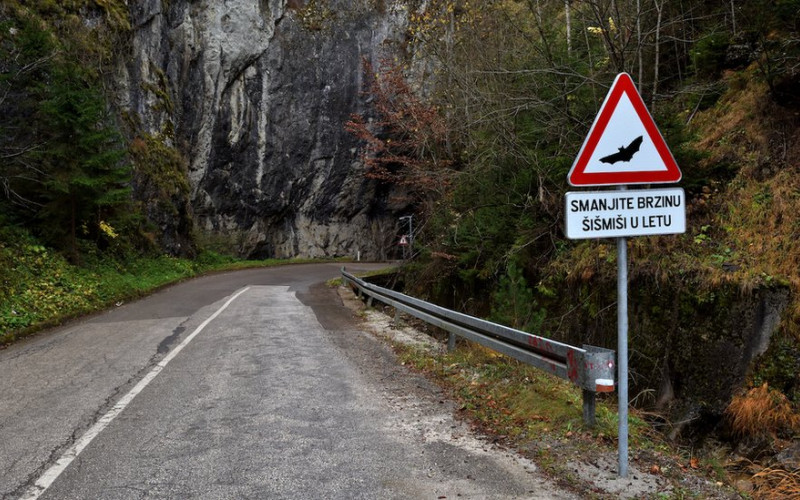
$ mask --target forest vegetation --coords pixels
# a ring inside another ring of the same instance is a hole
[[[670,437],[697,438],[713,430],[746,455],[742,442],[751,443],[750,456],[781,448],[797,434],[800,397],[800,222],[795,215],[800,209],[800,3],[791,0],[772,2],[687,1],[543,0],[481,2],[432,0],[410,26],[410,50],[428,64],[422,66],[387,60],[382,68],[365,68],[371,76],[378,128],[357,115],[347,126],[365,140],[364,160],[375,178],[408,185],[417,200],[420,233],[414,237],[417,258],[406,268],[406,279],[415,294],[537,334],[615,348],[616,254],[613,241],[571,241],[564,239],[564,195],[568,189],[567,174],[616,73],[629,72],[681,168],[688,199],[686,234],[630,239],[632,386],[639,407],[659,414],[659,425]],[[716,381],[730,360],[716,348],[723,342],[739,343],[748,334],[746,321],[770,293],[787,298],[768,350],[747,366],[734,389]],[[696,392],[691,405],[670,399],[678,392]]]

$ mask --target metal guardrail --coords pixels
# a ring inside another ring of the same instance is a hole
[[[343,266],[341,271],[342,277],[360,297],[368,296],[370,305],[373,299],[394,307],[396,311],[407,313],[450,333],[448,347],[451,351],[455,346],[456,335],[462,337],[572,382],[583,389],[583,421],[590,426],[595,426],[595,393],[600,392],[614,392],[615,354],[613,350],[585,345],[580,348],[443,308],[410,296],[369,283],[347,272]]]

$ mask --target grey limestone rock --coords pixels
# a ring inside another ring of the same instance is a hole
[[[130,3],[134,28],[130,56],[120,65],[119,106],[139,120],[143,132],[166,136],[188,161],[194,223],[204,233],[228,239],[241,254],[255,257],[336,256],[360,254],[364,258],[387,258],[398,227],[397,214],[410,208],[393,200],[392,189],[364,177],[357,141],[342,126],[353,113],[369,113],[363,71],[363,59],[377,63],[384,57],[406,57],[404,40],[409,9],[405,2],[341,1],[258,0],[150,0]]]

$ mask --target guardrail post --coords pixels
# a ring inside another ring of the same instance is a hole
[[[596,396],[595,392],[585,389],[582,390],[583,398],[583,421],[586,426],[593,429],[596,425]]]
[[[448,339],[448,352],[451,352],[455,350],[456,344],[456,335],[450,331]]]
[[[581,386],[583,394],[583,420],[586,427],[593,428],[596,424],[596,392],[612,392],[614,388],[614,351],[607,349],[583,344],[584,351],[578,360],[577,366],[578,376],[577,385]]]

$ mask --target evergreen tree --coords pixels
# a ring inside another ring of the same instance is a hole
[[[42,208],[38,214],[51,240],[68,242],[66,246],[73,257],[78,257],[77,238],[97,236],[101,221],[114,215],[114,210],[129,201],[130,166],[123,162],[125,154],[120,136],[113,124],[104,98],[98,90],[80,77],[80,70],[66,65],[54,71],[54,79],[48,90],[48,98],[42,102],[39,111],[41,120],[47,123],[46,130],[48,134],[44,148],[37,155],[44,173],[42,199]]]
[[[4,212],[17,221],[28,225],[46,241],[67,251],[74,261],[79,259],[79,238],[86,238],[101,242],[114,231],[107,223],[114,222],[117,215],[124,215],[130,198],[130,166],[124,161],[125,149],[102,90],[100,69],[74,55],[91,53],[90,40],[82,30],[69,28],[67,23],[50,23],[31,10],[11,5],[0,6],[0,113],[5,117],[0,123],[0,194],[5,204]]]

